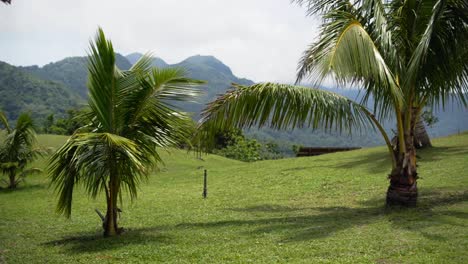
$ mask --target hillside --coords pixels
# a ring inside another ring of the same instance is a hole
[[[0,61],[0,109],[6,112],[9,119],[16,120],[20,113],[29,111],[34,118],[42,118],[49,114],[53,113],[59,116],[64,113],[68,109],[76,106],[80,103],[80,99],[71,92],[68,87],[60,83],[51,81],[43,80],[25,72],[16,67]]]
[[[388,182],[387,177],[389,170],[386,149],[381,147],[314,157],[245,163],[209,155],[198,161],[193,155],[184,151],[161,152],[167,165],[154,174],[140,187],[138,199],[132,204],[125,194],[121,224],[127,230],[121,237],[113,239],[101,239],[101,223],[93,208],[105,209],[102,195],[96,200],[86,197],[80,189],[75,193],[71,220],[55,215],[54,208],[56,201],[45,174],[29,177],[26,184],[15,192],[0,190],[0,259],[7,263],[104,263],[188,263],[199,262],[222,263],[418,263],[467,263],[468,187],[468,134],[433,140],[435,148],[419,153],[420,191],[419,206],[415,209],[388,210],[384,208],[384,197]],[[45,145],[59,146],[67,138],[58,136],[41,136],[40,140]],[[208,169],[208,199],[202,200],[202,169]],[[45,160],[40,160],[34,166],[45,167]]]
[[[263,142],[277,142],[281,151],[284,155],[293,155],[292,149],[292,145],[315,146],[331,146],[348,147],[352,146],[363,147],[375,146],[384,144],[382,137],[377,131],[366,131],[362,132],[356,131],[351,135],[334,131],[324,131],[319,129],[315,130],[305,128],[286,131],[278,131],[267,128],[253,129],[246,131],[247,135]],[[191,78],[209,81],[207,85],[200,88],[205,92],[197,101],[197,103],[180,103],[176,105],[185,111],[195,113],[193,118],[198,119],[200,112],[206,104],[216,98],[216,96],[223,93],[230,88],[232,82],[247,85],[254,84],[251,80],[236,77],[232,72],[228,66],[212,56],[202,56],[198,55],[190,57],[179,63],[170,65],[160,58],[156,56],[153,62],[153,66],[164,67],[181,67],[187,70]],[[437,137],[444,136],[468,130],[468,111],[449,101],[446,106],[445,110],[440,107],[433,113],[439,118],[439,122],[432,127],[427,128],[431,137]],[[345,96],[354,100],[359,100],[361,96],[359,90],[350,89],[327,88],[323,87],[320,89],[325,89]],[[134,63],[143,55],[139,53],[133,53],[126,56],[131,63]],[[386,129],[391,136],[395,121],[390,120],[385,123]]]
[[[32,109],[37,104],[38,112],[34,111],[37,118],[42,119],[49,113],[61,114],[64,108],[72,108],[86,101],[87,95],[86,80],[87,82],[86,57],[72,57],[40,67],[36,66],[20,67],[29,78],[42,79],[43,84],[59,85],[61,90],[67,90],[73,100],[70,104],[66,99],[55,102],[56,94],[48,92],[48,103],[38,99],[46,96],[43,94],[34,96],[27,94],[20,98],[16,98],[12,92],[5,92],[15,89],[10,83],[3,85],[6,87],[0,106],[9,109],[11,114],[19,109]],[[231,83],[237,83],[247,85],[253,84],[252,81],[235,76],[229,67],[213,56],[203,56],[197,55],[188,58],[176,64],[169,64],[159,57],[154,58],[153,65],[159,67],[180,67],[185,69],[190,77],[207,81],[208,83],[200,88],[203,93],[195,102],[175,103],[173,104],[184,111],[193,113],[194,119],[198,119],[200,111],[204,108],[206,104],[231,87]],[[276,131],[265,127],[259,130],[255,129],[246,132],[248,136],[255,138],[263,142],[276,142],[283,153],[287,155],[293,155],[292,144],[307,146],[340,146],[344,147],[357,146],[363,147],[383,144],[382,136],[374,131],[356,132],[351,135],[334,132],[325,132],[320,130],[302,129],[297,129],[293,131]],[[462,131],[468,130],[468,111],[455,104],[449,102],[444,112],[438,108],[435,114],[439,117],[439,123],[427,129],[431,137],[450,135]],[[141,53],[133,53],[124,57],[117,53],[117,65],[123,69],[127,69],[141,57]],[[346,96],[352,99],[359,98],[359,90],[328,89]],[[394,121],[389,121],[386,125],[387,130],[391,135],[394,128]],[[14,86],[23,86],[20,81]],[[27,97],[29,102],[24,102]],[[47,82],[43,80],[48,80],[54,82]]]
[[[228,66],[213,56],[206,56],[196,55],[188,58],[177,64],[167,64],[160,58],[156,57],[153,61],[153,66],[164,67],[179,67],[185,69],[189,77],[196,79],[207,81],[207,84],[198,88],[204,93],[196,101],[196,103],[176,103],[174,104],[184,111],[194,113],[194,118],[198,120],[199,114],[206,104],[216,98],[216,96],[223,93],[229,89],[232,83],[236,83],[246,85],[250,85],[254,83],[247,79],[236,77],[232,72]],[[143,54],[133,53],[126,57],[131,61],[136,62]]]
[[[70,57],[59,61],[50,63],[42,67],[34,66],[20,67],[25,71],[30,73],[42,79],[58,82],[64,84],[83,99],[87,99],[87,95],[88,91],[86,86],[88,73],[87,70],[87,57]],[[116,56],[116,65],[121,69],[126,70],[130,68],[131,66],[130,62],[123,56],[117,53]]]

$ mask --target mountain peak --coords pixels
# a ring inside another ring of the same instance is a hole
[[[231,75],[233,74],[230,68],[221,61],[215,57],[210,55],[197,55],[189,57],[180,63],[181,64],[189,64],[202,65],[210,67],[224,73]]]
[[[143,54],[138,52],[134,52],[125,56],[127,59],[132,65],[136,63],[143,55]],[[167,67],[168,65],[164,60],[158,57],[153,57],[153,60],[152,65],[156,67],[163,68]]]

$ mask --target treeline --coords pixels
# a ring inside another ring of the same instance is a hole
[[[254,161],[274,159],[281,159],[293,150],[281,151],[280,145],[276,142],[272,140],[266,142],[245,136],[242,130],[236,129],[220,132],[216,136],[213,146],[210,150],[211,153],[233,159],[250,162]],[[66,111],[66,116],[62,118],[58,118],[53,114],[49,115],[42,124],[36,125],[36,130],[40,133],[62,135],[72,135],[77,129],[86,127],[86,116],[87,110],[84,108],[80,109],[70,109]],[[184,142],[180,142],[179,147],[188,149],[193,147],[188,145]],[[192,122],[190,126],[194,135],[196,131],[196,123]]]

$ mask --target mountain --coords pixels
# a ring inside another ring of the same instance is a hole
[[[45,65],[42,67],[35,66],[20,67],[24,71],[30,73],[42,79],[56,82],[64,84],[83,99],[87,99],[87,93],[88,91],[86,86],[88,73],[87,70],[87,57],[69,57],[62,60]],[[126,70],[130,68],[132,64],[123,56],[119,54],[116,54],[116,63],[119,68],[123,70]]]
[[[132,53],[125,56],[127,59],[132,65],[136,63],[143,55],[144,54],[138,53]],[[170,66],[162,59],[158,57],[154,57],[153,59],[152,66],[163,68]]]
[[[59,115],[63,114],[67,109],[75,107],[80,103],[80,99],[72,93],[68,87],[61,83],[41,79],[24,71],[20,68],[11,65],[4,62],[0,62],[0,109],[4,111],[10,120],[16,120],[20,113],[28,111],[32,114],[33,118],[43,118],[47,115],[53,113]]]
[[[292,144],[307,146],[337,146],[346,147],[353,146],[364,147],[380,145],[384,144],[382,137],[377,131],[354,131],[352,135],[335,131],[314,130],[305,128],[286,131],[279,131],[267,128],[253,129],[246,131],[246,134],[259,140],[265,142],[274,141],[278,144],[282,152],[292,154]],[[216,96],[225,92],[229,89],[232,83],[247,85],[255,83],[249,80],[236,77],[232,72],[229,67],[213,56],[205,56],[197,55],[188,58],[179,63],[170,65],[166,63],[160,58],[155,58],[152,64],[161,67],[181,67],[187,70],[189,77],[207,81],[208,83],[200,88],[205,92],[198,100],[198,103],[180,103],[175,105],[185,111],[194,113],[194,118],[197,119],[201,110],[204,108],[205,104],[216,98]],[[434,114],[439,118],[439,122],[432,127],[427,128],[428,132],[432,138],[456,133],[460,131],[468,130],[468,113],[466,109],[462,109],[449,102],[444,112],[441,108],[436,109]],[[321,87],[321,89],[325,89],[342,95],[354,100],[359,101],[362,96],[357,89],[342,89]],[[387,120],[384,125],[389,135],[393,135],[392,131],[395,122],[392,120]],[[130,62],[135,62],[143,55],[138,53],[134,53],[126,56]]]
[[[36,66],[16,67],[4,63],[0,63],[0,107],[6,111],[10,118],[15,119],[20,112],[30,110],[36,118],[43,118],[50,113],[59,114],[84,102],[87,97],[87,76],[86,57],[71,57],[40,67]],[[215,57],[196,55],[175,64],[168,64],[163,59],[155,57],[152,64],[158,67],[179,67],[185,69],[189,77],[207,81],[205,85],[199,87],[203,92],[196,102],[175,103],[174,105],[184,111],[194,113],[194,119],[198,119],[201,111],[207,103],[215,99],[217,95],[225,93],[233,83],[245,85],[252,85],[253,81],[235,76],[229,67]],[[382,145],[383,141],[379,133],[374,131],[355,132],[351,137],[345,133],[306,129],[297,129],[293,131],[278,131],[267,128],[247,130],[246,134],[263,142],[274,141],[278,143],[282,151],[291,153],[292,145],[296,144],[306,146],[367,146]],[[448,102],[444,112],[439,107],[434,113],[440,120],[433,127],[429,127],[428,131],[431,137],[442,136],[457,133],[468,129],[468,109],[460,109],[456,104]],[[117,54],[117,65],[122,69],[128,69],[143,55],[137,52],[124,56]],[[359,90],[339,89],[329,89],[352,99],[359,98]],[[385,123],[385,127],[391,136],[394,122],[390,120]]]
[[[188,58],[177,64],[167,64],[160,58],[153,58],[153,66],[162,67],[177,67],[185,69],[190,78],[207,81],[207,84],[199,87],[202,92],[202,94],[195,103],[190,102],[178,103],[173,104],[184,111],[194,113],[194,118],[198,119],[200,113],[207,103],[215,99],[217,95],[224,93],[230,88],[232,83],[247,85],[253,84],[254,82],[250,80],[236,77],[232,72],[230,68],[218,59],[213,56],[208,56],[196,55]],[[143,54],[133,53],[126,56],[129,61],[135,63]]]

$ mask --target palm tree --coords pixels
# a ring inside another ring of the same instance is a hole
[[[370,125],[377,128],[382,133],[389,151],[392,167],[389,177],[390,183],[387,193],[387,205],[414,206],[417,200],[417,181],[416,152],[413,141],[416,120],[423,108],[436,106],[451,98],[466,106],[466,96],[468,92],[468,2],[455,0],[396,0],[392,1],[374,0],[294,0],[306,7],[309,15],[322,14],[322,23],[318,40],[305,51],[298,68],[297,83],[308,77],[314,85],[318,85],[326,78],[332,78],[340,84],[349,84],[361,87],[364,94],[363,100],[358,103],[337,94],[321,90],[272,83],[258,84],[248,87],[237,86],[208,105],[203,114],[202,126],[209,134],[217,129],[231,126],[244,127],[269,125],[278,129],[303,126],[334,128],[339,130],[357,128],[363,129]],[[397,143],[395,149],[381,124],[382,120],[391,117],[396,119]],[[374,101],[373,109],[367,109],[366,103],[372,97]]]
[[[103,220],[104,236],[113,236],[119,234],[122,229],[118,227],[117,215],[120,210],[117,206],[118,197],[122,201],[122,192],[127,191],[132,199],[137,197],[137,187],[161,161],[157,148],[165,148],[186,140],[188,120],[186,115],[171,108],[170,101],[190,100],[197,92],[192,88],[202,82],[186,78],[184,72],[179,69],[160,69],[151,67],[152,57],[144,55],[129,71],[121,71],[116,67],[114,50],[111,42],[106,39],[102,29],[99,29],[91,48],[88,65],[89,75],[88,87],[89,91],[89,113],[85,114],[90,122],[84,130],[78,129],[69,139],[51,158],[49,167],[52,183],[59,196],[57,210],[69,218],[71,214],[73,190],[76,184],[82,184],[87,192],[94,198],[101,192],[106,193],[107,211]]]
[[[36,143],[36,135],[31,117],[26,113],[19,115],[16,125],[14,129],[11,128],[5,114],[0,111],[0,122],[5,128],[7,133],[3,142],[0,146],[0,171],[4,174],[8,176],[8,181],[6,181],[9,189],[15,189],[22,180],[24,180],[25,176],[30,173],[39,171],[39,169],[34,168],[30,169],[26,169],[26,166],[38,156],[42,153],[41,149],[37,148]]]

